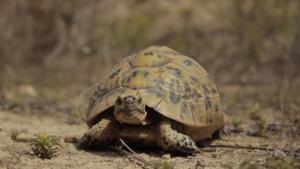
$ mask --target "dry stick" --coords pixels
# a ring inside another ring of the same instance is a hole
[[[269,151],[275,151],[279,149],[264,147],[259,147],[251,146],[235,145],[228,145],[220,144],[212,145],[206,144],[208,145],[204,145],[205,147],[220,148],[227,148],[244,149],[254,150]],[[300,149],[296,149],[295,151],[284,149],[282,149],[280,150],[286,153],[298,153],[296,154],[300,153]]]
[[[120,138],[119,141],[120,139],[121,144],[127,148],[132,154],[138,154],[130,148],[125,142],[124,140]]]
[[[155,166],[155,165],[149,162],[148,162],[143,158],[135,155],[120,148],[115,146],[112,146],[111,148],[116,151],[124,155],[128,155],[129,160],[131,160],[138,164],[141,164],[139,165],[143,168],[147,168],[144,166],[151,166],[149,167],[154,168]]]
[[[141,168],[142,166],[144,169],[146,164],[147,165],[151,167],[152,168],[156,167],[154,166],[156,165],[152,163],[147,161],[142,157],[138,156],[138,154],[134,151],[121,139],[120,140],[121,144],[127,148],[130,152],[127,151],[115,146],[111,148],[121,153],[122,154],[128,155],[129,157],[129,159],[133,160],[138,164],[142,164]]]

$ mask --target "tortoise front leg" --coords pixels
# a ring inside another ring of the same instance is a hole
[[[77,145],[79,146],[77,147],[82,149],[86,148],[89,148],[98,146],[102,147],[110,143],[116,136],[120,126],[119,125],[117,121],[112,117],[111,116],[109,117],[103,118],[102,120],[93,126],[79,139]]]
[[[193,140],[188,136],[178,132],[171,127],[171,122],[169,119],[163,118],[158,125],[158,145],[162,147],[164,150],[177,152],[182,153],[187,153],[189,154],[194,152],[199,149],[197,147],[197,146]]]

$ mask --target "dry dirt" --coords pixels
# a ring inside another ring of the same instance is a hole
[[[24,169],[41,168],[79,168],[83,169],[94,168],[105,168],[109,169],[124,168],[142,168],[144,167],[136,163],[136,161],[113,150],[99,150],[89,151],[77,150],[73,144],[63,144],[63,147],[59,149],[55,156],[51,159],[39,159],[30,152],[30,145],[27,143],[13,141],[10,137],[12,130],[25,130],[30,134],[34,134],[44,132],[58,136],[79,135],[85,131],[86,127],[84,123],[73,124],[61,118],[50,117],[46,116],[44,117],[33,115],[24,114],[7,111],[0,111],[0,168],[15,169],[20,168]],[[222,144],[230,145],[257,146],[263,147],[276,148],[276,151],[255,150],[251,150],[231,148],[216,148],[208,147],[202,148],[200,152],[192,156],[175,156],[171,155],[170,158],[166,158],[168,155],[160,150],[137,150],[139,156],[150,162],[165,160],[173,162],[175,168],[179,169],[184,168],[223,168],[227,165],[237,168],[241,163],[245,161],[256,164],[260,168],[265,168],[268,159],[278,156],[283,156],[287,154],[279,150],[295,147],[299,147],[300,143],[295,140],[279,135],[270,135],[266,137],[254,137],[243,134],[232,134],[225,135],[219,140],[212,141],[211,145]]]

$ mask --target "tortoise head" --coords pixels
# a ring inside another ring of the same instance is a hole
[[[147,113],[145,110],[145,105],[143,102],[142,98],[139,96],[127,94],[128,95],[124,95],[118,96],[115,102],[114,109],[114,115],[117,120],[121,123],[134,124],[140,124],[145,125],[147,124],[146,119]]]

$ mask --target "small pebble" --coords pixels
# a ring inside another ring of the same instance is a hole
[[[165,154],[161,156],[163,157],[161,158],[167,159],[171,159],[171,155],[169,154]]]

